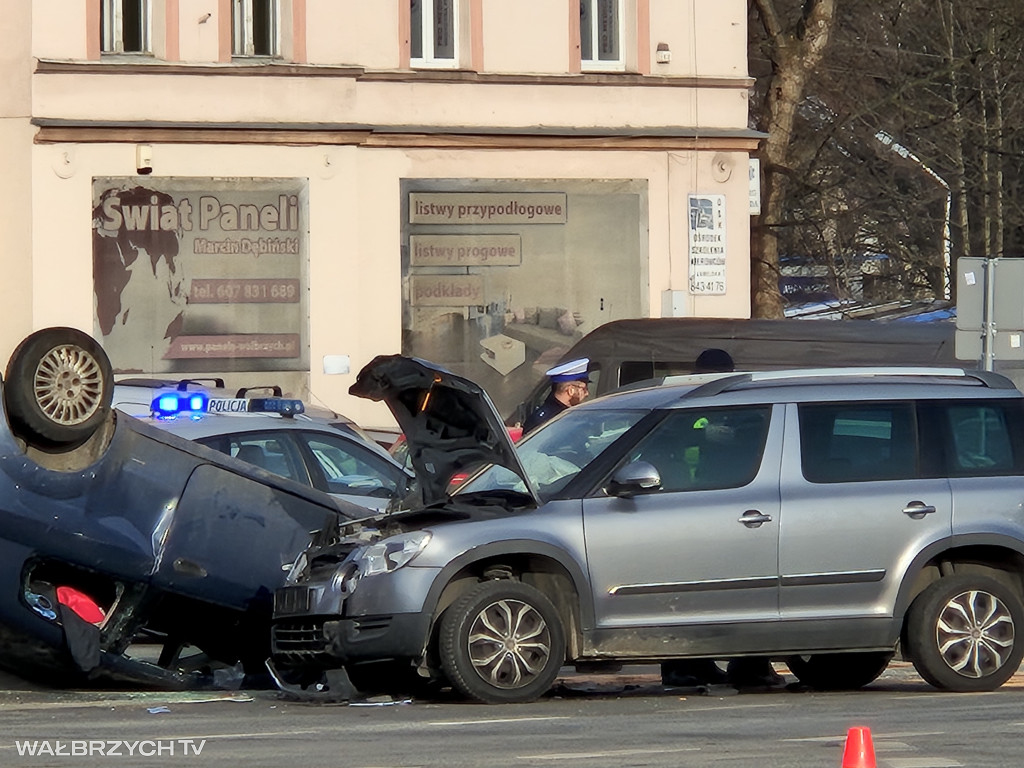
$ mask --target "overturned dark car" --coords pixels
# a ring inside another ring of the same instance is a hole
[[[192,687],[209,679],[210,664],[238,666],[251,673],[263,670],[268,655],[272,597],[296,557],[310,544],[311,532],[366,515],[366,510],[147,425],[110,408],[113,381],[110,363],[97,341],[71,328],[48,328],[26,338],[11,356],[3,382],[0,425],[0,665],[20,675],[66,686],[112,679],[165,687]],[[132,655],[141,640],[155,653]]]

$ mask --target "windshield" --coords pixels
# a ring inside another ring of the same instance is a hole
[[[573,408],[547,423],[516,445],[516,450],[523,467],[544,502],[549,500],[570,482],[580,471],[630,428],[646,415],[647,411],[591,408]],[[528,491],[521,479],[511,470],[495,465],[490,465],[460,488],[457,495],[497,490]]]

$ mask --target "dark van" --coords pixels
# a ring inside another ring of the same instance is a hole
[[[692,372],[695,359],[706,348],[724,348],[732,357],[738,370],[749,371],[775,369],[878,365],[976,367],[977,361],[958,361],[954,352],[955,325],[950,322],[919,323],[871,320],[758,320],[687,318],[646,318],[612,321],[593,330],[563,354],[558,363],[586,357],[590,359],[591,398],[637,382]],[[507,424],[519,424],[546,398],[551,386],[544,378],[506,420]]]

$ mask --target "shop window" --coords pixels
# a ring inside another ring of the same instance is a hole
[[[232,52],[234,56],[260,56],[273,57],[279,55],[279,10],[277,0],[234,0],[232,32],[233,45]]]
[[[458,51],[457,41],[459,33],[458,12],[458,0],[410,0],[410,57],[412,66],[425,67],[457,67]]]
[[[102,53],[150,53],[150,0],[103,0],[101,27]]]
[[[625,68],[623,45],[624,0],[580,0],[580,44],[582,69],[593,71],[621,70]]]

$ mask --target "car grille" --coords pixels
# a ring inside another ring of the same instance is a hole
[[[311,592],[309,588],[302,586],[290,586],[277,589],[274,595],[274,610],[276,614],[301,614],[308,613],[311,605]]]
[[[326,641],[323,630],[324,624],[322,620],[297,622],[281,622],[273,625],[272,632],[273,653],[284,655],[319,655],[324,653],[326,649]]]

